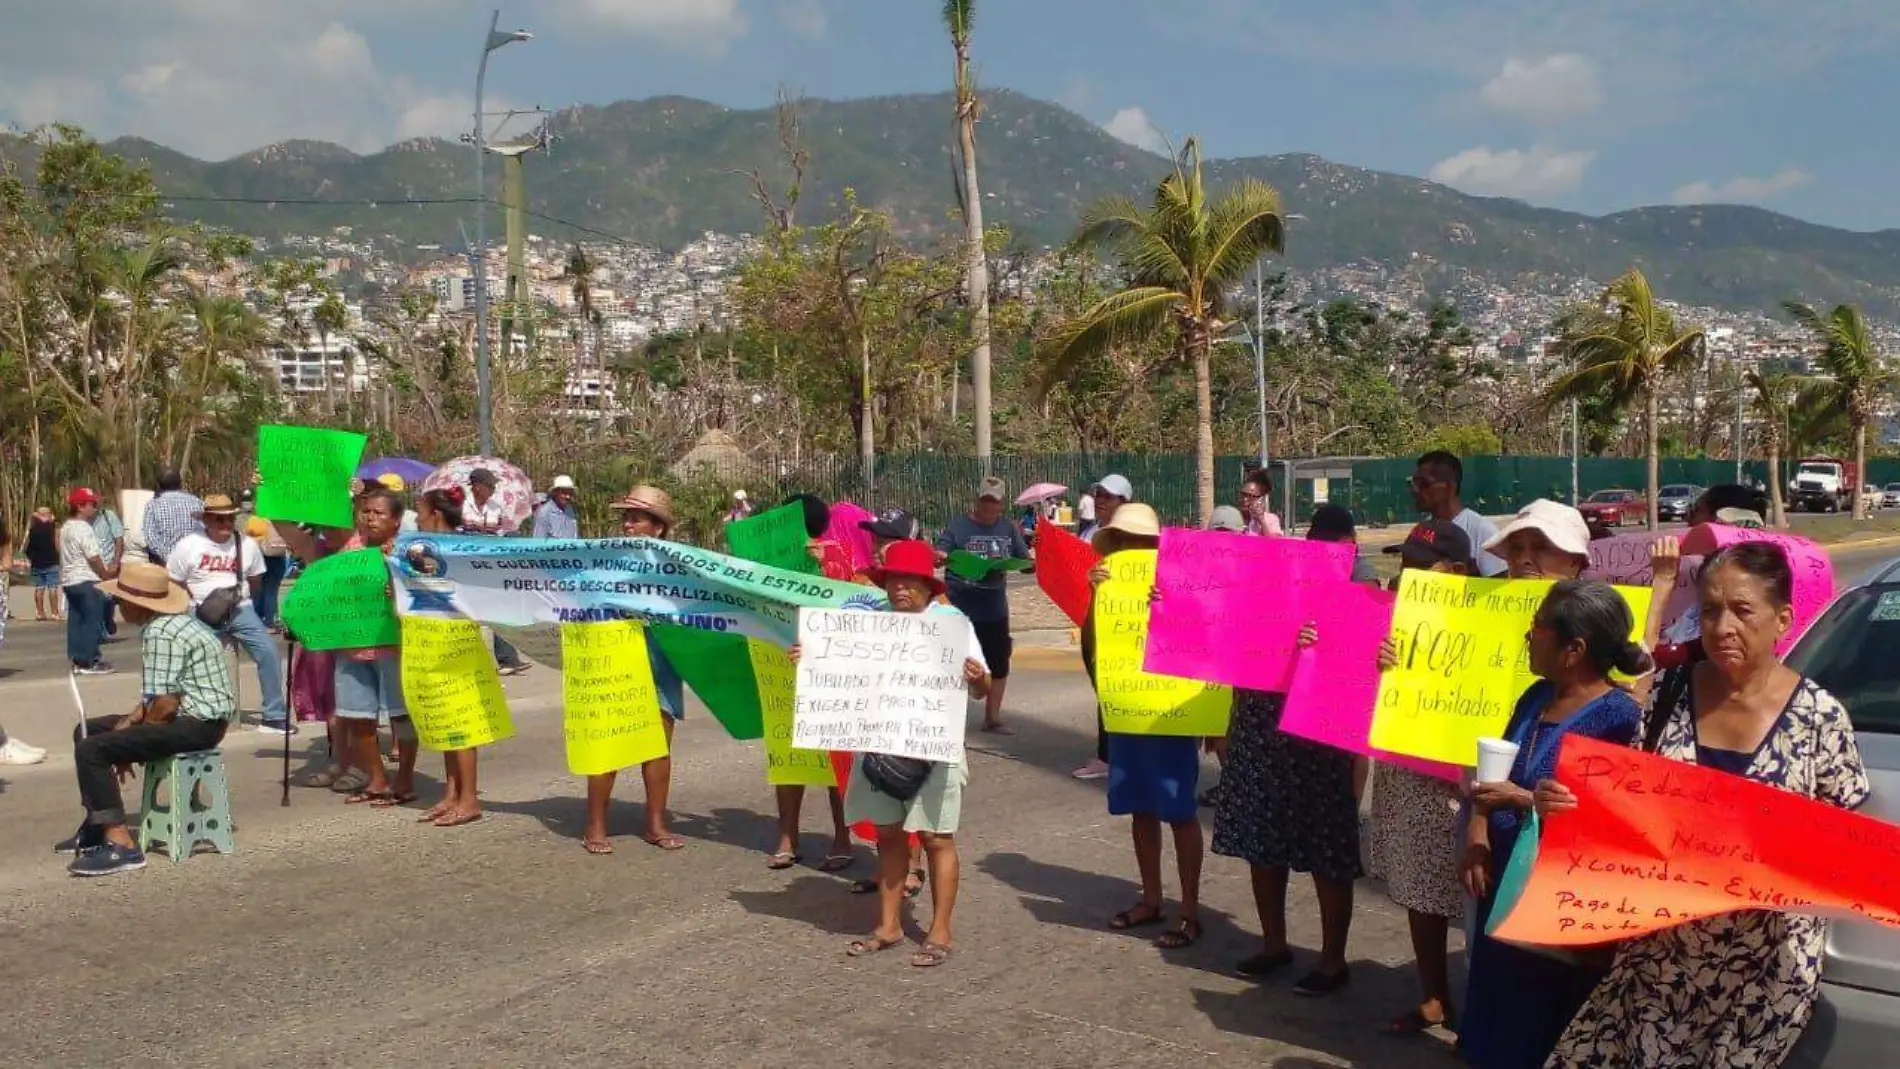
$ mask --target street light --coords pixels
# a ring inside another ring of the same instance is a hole
[[[525,30],[498,31],[499,9],[492,16],[477,74],[474,102],[475,187],[477,208],[474,273],[477,326],[476,374],[477,378],[479,454],[492,455],[492,410],[486,274],[486,216],[485,163],[486,143],[483,93],[489,54],[511,43],[532,40],[532,34]]]

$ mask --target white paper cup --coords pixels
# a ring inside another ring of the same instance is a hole
[[[1519,749],[1517,744],[1497,738],[1480,738],[1477,744],[1476,781],[1482,783],[1495,783],[1507,781]]]

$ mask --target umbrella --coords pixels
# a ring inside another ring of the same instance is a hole
[[[1067,492],[1067,487],[1061,484],[1049,482],[1045,482],[1032,485],[1021,492],[1015,500],[1016,505],[1025,505],[1046,500]]]
[[[386,474],[394,474],[403,480],[405,484],[414,483],[426,478],[435,470],[433,465],[423,461],[401,457],[381,457],[363,463],[355,472],[356,477],[367,484]]]
[[[433,470],[422,482],[423,491],[458,486],[467,489],[470,474],[478,468],[485,468],[496,477],[495,499],[501,503],[503,511],[502,529],[509,532],[517,528],[531,515],[533,504],[533,490],[529,477],[515,465],[497,458],[476,456],[464,456],[449,460]]]

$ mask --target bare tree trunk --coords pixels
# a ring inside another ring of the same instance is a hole
[[[1853,498],[1852,515],[1855,520],[1866,519],[1865,497],[1866,475],[1866,421],[1859,406],[1856,404],[1854,413],[1855,463],[1856,478],[1852,493]]]
[[[981,197],[979,189],[975,138],[976,104],[973,92],[965,88],[969,98],[961,103],[959,128],[966,195],[966,292],[972,315],[971,327],[974,341],[971,357],[976,452],[983,472],[989,475],[992,455],[991,340],[990,290]],[[959,67],[965,67],[968,61],[960,58]]]
[[[875,441],[874,437],[871,368],[871,346],[868,331],[861,322],[859,328],[861,385],[860,402],[860,451],[863,470],[862,478],[866,497],[864,504],[870,508],[875,494],[874,460],[875,456]]]
[[[1771,511],[1770,524],[1778,529],[1787,525],[1782,484],[1780,476],[1780,446],[1779,435],[1771,432],[1766,445]]]
[[[1657,388],[1653,382],[1645,389],[1645,402],[1647,485],[1646,503],[1648,527],[1652,532],[1659,528],[1658,502],[1659,478],[1659,406]]]
[[[1197,324],[1188,342],[1195,378],[1196,420],[1195,447],[1196,469],[1196,505],[1199,524],[1205,528],[1210,522],[1214,504],[1214,457],[1209,340]]]

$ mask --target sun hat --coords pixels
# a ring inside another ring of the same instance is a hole
[[[1590,534],[1587,522],[1578,509],[1547,499],[1537,499],[1523,507],[1498,533],[1486,541],[1482,548],[1489,552],[1499,549],[1512,534],[1527,530],[1537,530],[1559,551],[1575,556],[1587,557],[1589,553]]]
[[[1158,537],[1160,533],[1159,519],[1152,507],[1141,503],[1127,503],[1118,509],[1110,523],[1096,530],[1091,536],[1090,544],[1099,554],[1107,540],[1103,537],[1113,531],[1134,536]]]
[[[74,489],[69,493],[68,500],[69,508],[76,509],[88,505],[98,504],[99,500],[98,494],[89,488],[79,487]]]
[[[1400,554],[1403,565],[1415,567],[1429,567],[1442,561],[1472,565],[1474,561],[1471,540],[1463,529],[1451,521],[1427,520],[1416,524],[1403,542],[1385,549],[1388,554]]]
[[[982,479],[976,496],[978,500],[992,500],[1002,502],[1007,500],[1006,484],[1001,479],[994,476],[987,476]]]
[[[554,479],[550,487],[550,492],[558,490],[577,490],[576,485],[571,477],[567,475],[557,475]]]
[[[921,538],[921,523],[909,512],[901,508],[889,508],[880,512],[875,519],[859,521],[859,527],[877,537],[895,540],[908,540]]]
[[[642,484],[635,487],[613,504],[613,508],[620,511],[640,511],[648,513],[661,520],[670,532],[675,523],[670,496],[666,491],[650,485]]]
[[[1233,533],[1243,533],[1246,528],[1245,518],[1237,507],[1229,505],[1223,505],[1215,508],[1212,512],[1209,523],[1209,530]]]
[[[1092,495],[1097,492],[1120,498],[1124,501],[1134,501],[1134,493],[1130,481],[1120,474],[1111,474],[1102,478],[1091,486],[1089,491]]]
[[[743,502],[747,500],[747,492],[743,489],[739,489],[734,491],[732,496],[736,501]]]
[[[202,507],[198,514],[202,516],[236,516],[239,510],[230,497],[222,494],[209,494],[203,500]]]
[[[929,583],[933,598],[945,594],[945,584],[936,576],[934,550],[927,544],[918,540],[900,540],[887,547],[883,563],[869,570],[869,577],[880,586],[884,586],[888,578],[894,575],[924,580]]]
[[[137,605],[162,615],[174,615],[184,613],[190,606],[190,597],[184,587],[171,579],[165,567],[150,563],[129,561],[124,564],[118,577],[98,584],[99,592],[109,598]]]

